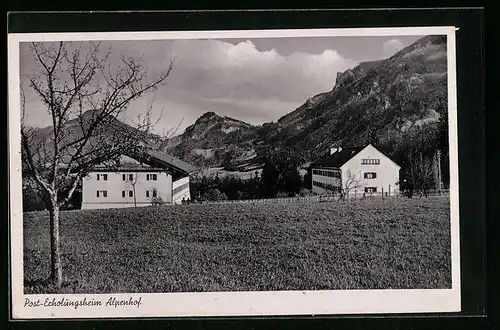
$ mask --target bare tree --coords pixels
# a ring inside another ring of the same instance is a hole
[[[408,153],[408,161],[410,173],[409,182],[412,187],[419,192],[421,198],[423,193],[424,197],[428,197],[427,192],[430,187],[434,184],[435,176],[435,168],[434,159],[431,157],[425,157],[422,152],[416,153]]]
[[[50,128],[38,129],[25,126],[26,105],[23,91],[21,96],[23,117],[21,126],[23,174],[36,183],[46,196],[50,218],[51,268],[50,280],[58,288],[62,283],[62,270],[59,237],[59,208],[68,202],[82,179],[97,166],[115,167],[121,154],[132,152],[140,152],[150,134],[152,126],[149,111],[133,128],[119,121],[120,115],[124,114],[131,102],[165,84],[173,66],[172,61],[166,69],[153,78],[149,78],[146,69],[138,58],[121,56],[118,64],[113,66],[109,64],[110,52],[102,53],[100,49],[100,43],[83,43],[79,45],[63,42],[55,44],[31,43],[31,51],[40,69],[29,78],[29,84],[50,116],[52,122]]]
[[[132,187],[133,193],[134,203],[134,207],[137,207],[137,202],[136,189],[136,185],[138,181],[138,174],[136,173],[134,174],[132,174],[132,179],[130,180],[129,181]]]
[[[415,125],[406,131],[399,141],[395,143],[395,147],[402,156],[402,163],[404,170],[404,180],[402,188],[407,191],[409,197],[413,196],[413,191],[419,192],[420,196],[427,196],[427,192],[436,181],[436,170],[435,157],[437,150],[437,142],[439,138],[439,132],[437,123],[428,123],[430,124]]]
[[[364,182],[361,176],[361,172],[355,173],[354,173],[350,170],[344,173],[346,174],[342,173],[342,179],[343,183],[342,185],[341,194],[342,198],[347,199],[349,198],[349,194],[354,190],[355,192],[356,190],[364,187]]]

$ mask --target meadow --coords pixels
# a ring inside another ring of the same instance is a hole
[[[50,248],[48,214],[43,212],[28,213],[24,215],[24,275],[25,293],[203,292],[212,291],[360,289],[426,289],[451,287],[450,233],[449,199],[445,198],[414,199],[392,198],[345,201],[260,204],[190,205],[147,207],[132,209],[70,211],[61,213],[61,242],[64,283],[62,289],[56,290],[44,281],[49,275]]]

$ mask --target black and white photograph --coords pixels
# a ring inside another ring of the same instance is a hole
[[[134,35],[128,33],[20,35],[9,42],[9,94],[15,96],[9,102],[11,148],[19,157],[11,161],[11,180],[20,180],[13,188],[11,230],[14,313],[22,317],[176,316],[195,315],[275,315],[300,314],[300,310],[320,314],[367,312],[417,312],[460,311],[458,232],[458,160],[456,126],[454,27],[418,28],[240,31],[143,33]]]

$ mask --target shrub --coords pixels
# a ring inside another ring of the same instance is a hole
[[[25,188],[24,190],[23,188],[23,212],[36,211],[46,210],[46,205],[41,194],[37,190],[29,188]]]
[[[305,188],[301,188],[299,192],[299,196],[304,197],[310,196],[313,195],[311,190],[309,190]]]
[[[218,189],[216,187],[215,189],[211,189],[204,194],[203,196],[204,198],[203,199],[210,201],[216,201],[227,200],[227,196]]]
[[[276,198],[282,198],[291,197],[290,194],[290,193],[282,191],[281,191],[276,194]]]
[[[151,203],[153,206],[156,205],[164,205],[165,203],[162,197],[155,197],[151,198]]]

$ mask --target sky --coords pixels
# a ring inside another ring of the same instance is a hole
[[[313,37],[291,38],[166,40],[142,41],[107,41],[100,44],[102,54],[111,50],[110,65],[118,65],[120,55],[141,57],[142,63],[148,70],[148,75],[152,78],[167,68],[171,60],[175,59],[174,67],[165,86],[131,103],[127,111],[127,118],[135,118],[151,105],[157,132],[165,132],[178,125],[177,135],[205,112],[209,111],[257,125],[276,120],[299,107],[311,96],[333,89],[337,74],[355,66],[362,62],[387,58],[423,36],[354,37]],[[50,117],[35,93],[26,83],[31,76],[41,69],[30,50],[29,45],[23,42],[20,46],[20,75],[26,97],[26,125],[44,127],[51,124]],[[70,47],[79,47],[81,42],[73,42]]]

